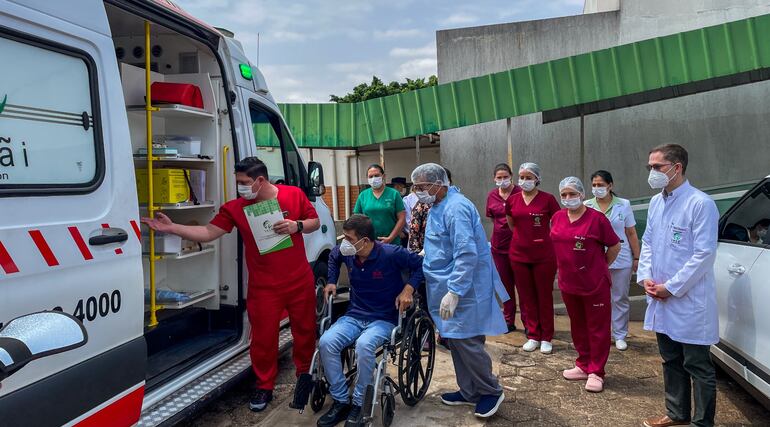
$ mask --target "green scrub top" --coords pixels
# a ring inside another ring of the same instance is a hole
[[[360,194],[356,202],[353,213],[366,215],[372,220],[377,238],[386,237],[390,235],[398,220],[398,213],[405,211],[405,209],[401,195],[398,191],[390,187],[386,187],[378,199],[374,194],[371,188],[367,189]],[[396,237],[391,243],[395,245],[400,245],[400,237]]]

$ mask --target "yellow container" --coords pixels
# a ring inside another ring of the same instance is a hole
[[[188,201],[190,196],[189,189],[185,176],[185,169],[172,169],[160,168],[153,170],[153,183],[154,203],[159,204],[173,204]],[[136,169],[136,180],[139,203],[148,204],[147,169]]]

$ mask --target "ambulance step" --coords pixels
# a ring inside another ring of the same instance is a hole
[[[243,375],[249,371],[251,365],[249,353],[246,351],[224,364],[203,375],[159,402],[142,413],[138,427],[170,426],[174,425],[202,409],[212,400],[218,397],[240,380]],[[290,348],[292,340],[290,328],[286,327],[281,329],[279,340],[279,352],[283,353]]]

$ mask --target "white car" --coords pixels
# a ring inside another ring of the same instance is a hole
[[[715,267],[720,327],[720,342],[712,347],[713,359],[766,407],[770,407],[770,248],[768,244],[770,238],[756,232],[767,228],[770,221],[770,176],[745,193],[721,218],[719,226],[719,243]]]

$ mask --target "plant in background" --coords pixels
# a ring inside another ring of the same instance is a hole
[[[374,75],[370,84],[363,83],[354,87],[353,91],[343,96],[330,95],[330,101],[338,103],[353,103],[411,91],[437,85],[439,80],[434,74],[427,78],[411,79],[407,78],[405,83],[401,83],[393,81],[386,85],[380,78]]]

